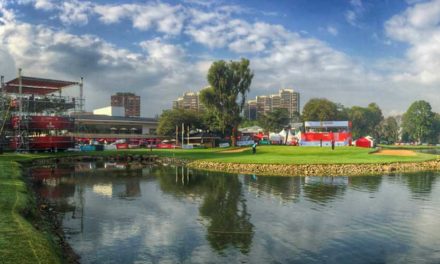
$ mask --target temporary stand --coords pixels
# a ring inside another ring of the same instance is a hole
[[[13,149],[26,152],[32,150],[53,150],[59,148],[67,148],[68,145],[74,145],[73,139],[61,135],[61,131],[72,131],[74,128],[74,119],[69,117],[69,113],[83,112],[84,105],[83,90],[83,78],[78,82],[74,82],[58,80],[28,77],[22,75],[22,70],[19,69],[17,78],[5,83],[2,77],[2,87],[1,91],[2,99],[2,111],[5,112],[6,105],[8,105],[11,116],[11,126],[7,126],[10,134],[12,138],[11,143]],[[62,90],[73,86],[79,87],[79,97],[62,96]],[[5,98],[10,98],[8,104],[4,103]],[[5,118],[2,123],[7,122]]]

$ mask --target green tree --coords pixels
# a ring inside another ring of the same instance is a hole
[[[240,127],[246,127],[257,126],[261,126],[260,122],[258,121],[260,120],[252,120],[248,119],[244,118],[246,119],[242,119],[242,121],[240,125]]]
[[[384,118],[381,110],[377,104],[375,103],[370,103],[367,108],[367,117],[369,134],[370,134],[375,138],[379,138],[380,136],[380,125],[382,121]]]
[[[349,119],[352,123],[352,133],[354,138],[370,135],[377,139],[380,135],[380,125],[383,119],[382,112],[378,105],[374,103],[370,103],[367,107],[354,106],[349,109],[348,114]]]
[[[335,103],[327,99],[321,98],[315,98],[309,100],[304,107],[302,115],[304,121],[330,121],[339,120],[340,114],[338,110],[339,106]]]
[[[382,121],[380,126],[381,128],[380,129],[381,133],[380,138],[390,144],[392,144],[398,141],[399,137],[399,126],[395,117],[390,116]]]
[[[430,138],[430,143],[436,143],[440,142],[440,114],[436,113],[434,114],[433,129]]]
[[[174,137],[176,133],[176,126],[178,126],[180,133],[182,124],[183,122],[186,130],[189,125],[193,130],[194,128],[201,129],[206,129],[203,123],[202,116],[198,113],[194,111],[178,109],[174,109],[172,110],[164,110],[159,119],[158,129],[157,131],[159,135],[164,136]]]
[[[358,106],[354,106],[350,109],[349,114],[349,118],[352,123],[352,134],[353,138],[357,138],[368,135],[369,129],[367,119],[367,115],[368,110],[365,108]]]
[[[435,119],[435,115],[432,111],[431,105],[425,101],[422,100],[413,102],[405,113],[402,118],[402,128],[404,132],[408,135],[409,139],[421,143],[429,139],[435,131],[434,124]]]
[[[271,131],[278,132],[282,129],[287,125],[288,125],[290,120],[289,115],[287,109],[281,108],[277,109],[273,111],[268,113],[262,117],[259,121],[263,129],[267,131]]]
[[[207,77],[210,87],[201,91],[200,97],[202,102],[208,110],[213,112],[217,119],[220,128],[224,135],[226,133],[233,135],[233,145],[235,145],[235,135],[230,134],[232,132],[236,133],[241,119],[240,116],[246,100],[246,96],[250,89],[250,86],[254,75],[249,67],[249,60],[245,59],[241,59],[241,61],[234,61],[226,62],[222,60],[214,62],[209,69]]]

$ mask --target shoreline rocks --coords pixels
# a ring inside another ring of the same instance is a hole
[[[203,160],[190,161],[174,157],[162,157],[154,155],[117,155],[108,155],[104,156],[98,155],[88,156],[90,155],[37,159],[33,160],[32,165],[46,165],[55,163],[103,161],[108,162],[123,162],[145,164],[155,164],[166,165],[170,164],[178,166],[185,166],[196,169],[232,173],[265,175],[270,176],[351,176],[370,175],[394,172],[410,172],[436,170],[440,170],[440,159],[417,162],[374,163],[356,164],[252,164],[230,163],[214,162]]]
[[[194,161],[187,164],[190,168],[213,171],[221,171],[231,173],[250,174],[254,174],[270,176],[355,176],[379,174],[393,172],[408,172],[425,171],[440,170],[440,160],[429,160],[431,161],[415,162],[410,162],[406,163],[402,162],[377,164],[296,164],[249,164],[227,163],[204,161]]]

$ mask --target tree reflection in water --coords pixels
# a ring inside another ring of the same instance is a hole
[[[413,198],[420,199],[422,199],[429,198],[436,180],[436,174],[433,172],[419,172],[417,173],[408,173],[402,176],[413,196]]]
[[[319,204],[324,205],[330,202],[336,198],[343,196],[347,188],[350,178],[346,177],[341,177],[309,176],[305,178],[305,184],[303,187],[304,196],[311,201]]]
[[[244,254],[249,252],[252,242],[254,225],[250,222],[250,215],[247,210],[246,201],[243,196],[241,183],[239,177],[228,176],[221,173],[207,173],[203,175],[199,171],[197,175],[192,173],[191,169],[183,168],[176,168],[176,178],[163,176],[158,178],[162,191],[178,196],[185,195],[190,195],[194,197],[200,197],[202,200],[199,210],[200,216],[207,220],[207,238],[212,248],[220,253],[230,246],[237,248]],[[156,171],[157,175],[161,175],[162,172]]]
[[[381,176],[353,176],[355,177],[350,177],[350,186],[355,189],[362,191],[366,191],[370,193],[374,193],[378,191],[380,186],[382,182],[383,177]]]
[[[216,250],[221,251],[229,245],[239,248],[242,253],[248,253],[252,242],[253,232],[253,226],[250,220],[250,215],[247,211],[246,200],[243,198],[241,184],[238,177],[211,177],[211,182],[207,187],[207,191],[200,209],[200,215],[210,220],[207,229],[208,233],[207,238],[211,245]]]

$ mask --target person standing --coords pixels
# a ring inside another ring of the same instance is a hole
[[[256,150],[257,144],[255,141],[254,144],[252,146],[252,153],[255,154],[256,154]]]

